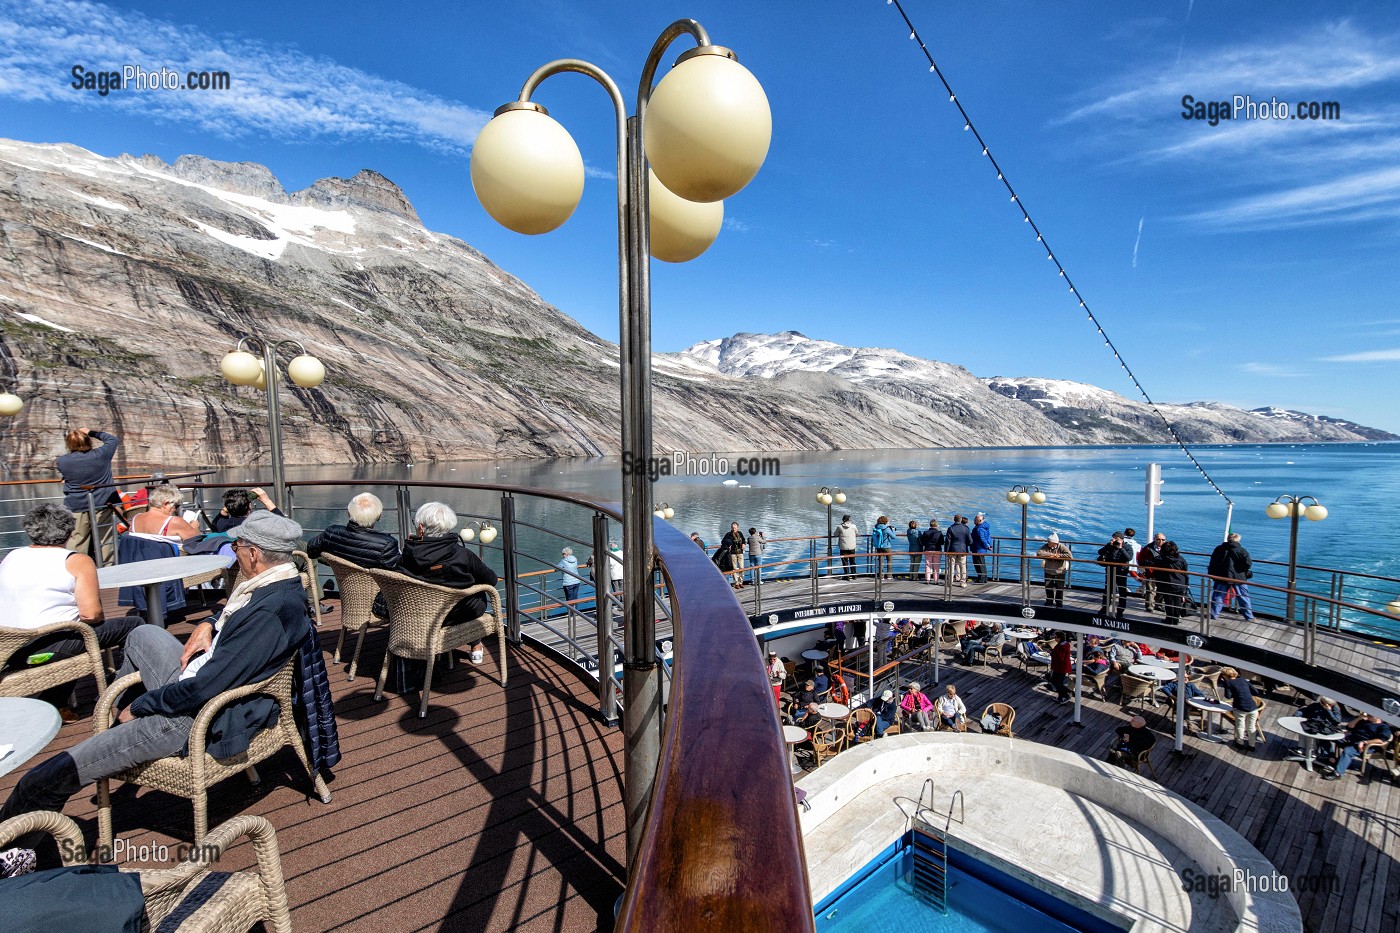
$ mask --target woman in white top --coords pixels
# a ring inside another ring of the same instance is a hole
[[[57,622],[80,622],[94,627],[101,648],[120,646],[130,630],[143,621],[138,615],[104,622],[95,563],[89,556],[66,550],[66,543],[76,523],[68,509],[50,504],[36,507],[25,516],[24,529],[33,544],[13,550],[0,564],[0,625],[10,628],[35,629]],[[18,669],[81,655],[86,649],[82,638],[72,630],[40,637],[4,662],[7,669]],[[40,698],[64,708],[72,687],[65,685],[44,691]],[[70,711],[65,710],[65,721],[74,721]]]
[[[945,694],[934,703],[940,719],[940,726],[956,731],[961,731],[967,715],[967,710],[963,701],[957,694],[955,685],[949,684],[946,689]]]

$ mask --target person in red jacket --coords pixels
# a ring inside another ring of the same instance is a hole
[[[1057,694],[1058,702],[1063,703],[1068,701],[1070,693],[1069,682],[1069,676],[1073,669],[1072,649],[1067,635],[1060,633],[1056,635],[1056,645],[1051,649],[1050,682]]]

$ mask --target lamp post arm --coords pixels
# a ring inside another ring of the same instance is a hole
[[[658,36],[645,62],[639,83],[636,112],[639,118],[643,115],[652,90],[655,72],[666,49],[674,40],[687,33],[696,40],[697,46],[705,46],[712,45],[706,30],[695,19],[685,18],[673,22]]]

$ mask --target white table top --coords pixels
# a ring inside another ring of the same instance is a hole
[[[1139,660],[1140,664],[1146,666],[1155,666],[1173,670],[1179,667],[1179,662],[1167,660],[1153,655],[1143,655]]]
[[[850,712],[849,708],[845,705],[837,703],[827,703],[818,705],[818,712],[823,718],[830,719],[843,719],[847,717]]]
[[[1186,701],[1188,705],[1201,710],[1216,712],[1224,712],[1232,710],[1232,706],[1227,703],[1207,699],[1188,697]]]
[[[215,554],[172,557],[107,566],[98,569],[99,588],[106,589],[161,583],[228,567],[233,563],[232,558]]]
[[[828,652],[816,649],[810,649],[802,651],[801,655],[804,659],[811,660],[827,660],[829,656]]]
[[[1129,666],[1129,672],[1136,676],[1159,681],[1174,680],[1176,676],[1172,671],[1161,665],[1139,664]]]
[[[1013,630],[1005,633],[1011,638],[1021,640],[1033,639],[1039,637],[1039,633],[1031,630]]]
[[[51,704],[37,699],[0,697],[0,745],[14,746],[4,757],[0,757],[0,775],[10,772],[38,754],[59,731],[61,720],[58,710]]]
[[[807,736],[807,732],[803,729],[799,727],[790,725],[784,725],[783,730],[785,741],[789,744],[796,744],[805,740]]]
[[[1338,732],[1315,734],[1306,733],[1302,727],[1304,720],[1297,716],[1288,716],[1277,719],[1278,725],[1303,737],[1324,741],[1340,741],[1346,738],[1346,732]]]

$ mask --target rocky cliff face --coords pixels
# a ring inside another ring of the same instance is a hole
[[[389,180],[369,170],[288,193],[264,166],[184,156],[171,165],[151,156],[108,159],[69,145],[40,145],[0,140],[0,377],[27,402],[21,416],[0,422],[7,469],[47,471],[68,426],[107,428],[125,437],[120,467],[266,464],[268,457],[264,393],[229,385],[219,376],[218,361],[246,334],[300,341],[327,365],[327,382],[309,391],[282,383],[284,438],[288,463],[333,463],[489,457],[586,456],[618,452],[617,347],[597,338],[463,242],[425,229],[404,194]],[[1099,439],[1047,415],[1044,408],[994,391],[958,367],[900,356],[893,366],[917,365],[938,376],[925,380],[871,375],[889,352],[825,346],[805,364],[742,373],[727,362],[742,338],[730,338],[729,347],[658,358],[654,396],[658,450],[759,450],[1072,443]],[[813,343],[797,334],[753,340]]]

